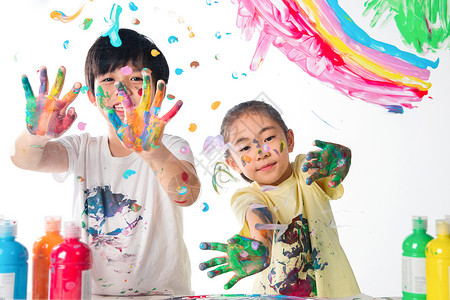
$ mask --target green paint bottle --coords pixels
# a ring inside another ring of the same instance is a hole
[[[427,217],[423,216],[413,216],[412,221],[413,233],[404,239],[402,246],[403,251],[402,258],[402,288],[403,300],[426,300],[426,260],[425,249],[428,242],[434,238],[427,233]]]

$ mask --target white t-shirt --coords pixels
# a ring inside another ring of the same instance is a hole
[[[187,295],[191,293],[190,284],[191,273],[189,257],[183,238],[183,219],[181,207],[174,204],[163,189],[151,168],[135,153],[125,157],[112,157],[109,149],[107,136],[93,137],[85,133],[80,135],[66,136],[58,140],[67,150],[69,158],[69,169],[67,173],[53,175],[57,180],[62,181],[70,174],[74,175],[73,219],[82,221],[82,241],[90,246],[93,256],[93,265],[92,272],[93,286],[92,293],[103,295],[127,295],[160,294]],[[163,135],[162,142],[177,158],[194,164],[194,160],[187,141],[175,136]]]

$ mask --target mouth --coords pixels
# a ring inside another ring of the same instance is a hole
[[[274,163],[270,163],[265,165],[258,169],[256,170],[259,171],[268,171],[272,169],[276,163],[275,161]]]
[[[113,104],[113,108],[116,112],[117,113],[123,114],[124,113],[124,109],[121,103],[119,103],[114,105]]]

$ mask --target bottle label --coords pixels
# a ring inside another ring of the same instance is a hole
[[[3,273],[1,274],[0,275],[0,299],[14,299],[14,289],[15,277],[15,273]]]
[[[410,293],[419,294],[426,294],[426,262],[425,258],[413,257],[408,257],[402,256],[402,291]]]
[[[87,270],[82,271],[82,279],[81,288],[82,286],[81,295],[81,299],[85,300],[86,299],[91,299],[91,294],[92,276],[91,269]]]

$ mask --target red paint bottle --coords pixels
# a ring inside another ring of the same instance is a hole
[[[50,257],[50,274],[49,299],[91,299],[91,281],[92,255],[89,246],[79,240],[81,235],[81,229],[79,223],[70,221],[64,223],[63,231],[64,241],[52,249]]]

